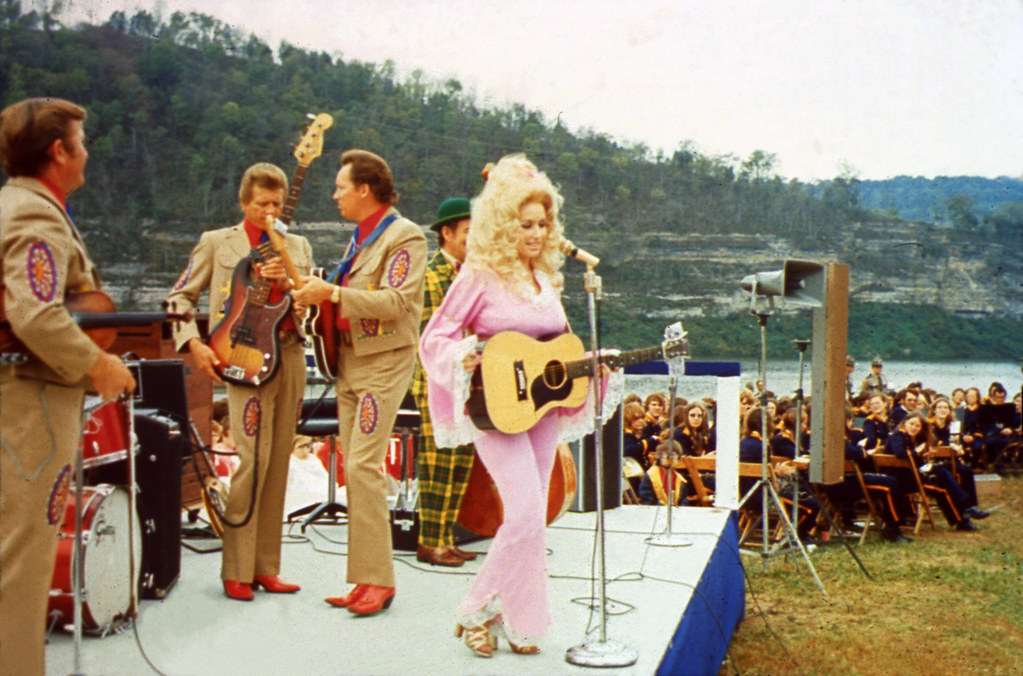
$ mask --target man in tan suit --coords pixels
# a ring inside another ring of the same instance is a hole
[[[338,359],[339,376],[336,382],[340,443],[344,454],[349,516],[347,581],[356,586],[343,597],[327,598],[327,602],[365,616],[389,607],[395,594],[390,524],[386,498],[387,485],[381,469],[400,404],[408,390],[415,361],[423,297],[423,283],[428,249],[422,228],[400,215],[393,205],[398,201],[390,170],[383,158],[362,149],[343,152],[334,195],[342,217],[358,224],[344,259],[328,282],[316,277],[304,277],[305,285],[293,295],[305,306],[331,301],[336,307],[341,338]]]
[[[253,586],[275,593],[297,592],[300,586],[279,580],[282,525],[288,466],[305,385],[304,337],[300,333],[300,307],[294,306],[294,315],[283,319],[278,331],[279,361],[275,375],[258,386],[228,383],[229,420],[240,463],[232,478],[231,489],[225,511],[221,576],[226,596],[235,600],[253,600]],[[273,164],[258,163],[245,170],[238,195],[245,219],[237,225],[204,233],[193,251],[186,268],[166,300],[176,313],[195,309],[203,292],[209,290],[211,332],[225,317],[225,302],[232,301],[230,318],[237,318],[245,294],[230,289],[235,268],[266,236],[267,220],[279,218],[288,188],[286,174]],[[231,366],[230,355],[217,353],[202,341],[194,321],[174,327],[175,348],[190,352],[200,370],[218,382],[223,382],[219,374]],[[274,306],[287,301],[285,294],[293,288],[279,257],[257,266],[259,275],[274,282],[266,306]],[[298,272],[307,274],[311,265],[311,248],[306,238],[287,233],[284,247]]]
[[[45,632],[48,594],[55,563],[57,545],[76,449],[80,441],[84,395],[87,388],[108,400],[136,387],[131,374],[120,358],[103,352],[76,324],[63,304],[69,295],[99,288],[99,278],[67,209],[66,197],[84,184],[84,171],[88,155],[84,145],[84,109],[61,99],[28,99],[7,107],[0,115],[0,160],[9,179],[0,192],[0,268],[3,286],[2,305],[10,329],[32,354],[26,364],[9,364],[0,356],[0,674],[36,675],[45,673]]]

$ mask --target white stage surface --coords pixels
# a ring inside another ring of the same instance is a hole
[[[141,601],[136,634],[150,661],[165,675],[339,675],[339,674],[602,674],[705,673],[711,663],[718,664],[744,608],[742,573],[735,550],[734,513],[716,508],[678,508],[672,513],[672,532],[689,540],[691,545],[682,547],[653,546],[645,540],[666,530],[664,507],[626,506],[606,511],[607,640],[630,646],[639,653],[636,664],[622,668],[579,667],[565,661],[565,652],[571,647],[599,640],[599,612],[590,609],[590,598],[598,596],[594,513],[567,513],[548,529],[548,585],[554,623],[537,656],[514,655],[504,644],[489,660],[473,655],[453,633],[456,608],[482,558],[455,570],[418,563],[413,553],[396,551],[397,595],[390,609],[372,617],[359,618],[322,600],[348,590],[344,580],[346,526],[312,525],[303,537],[285,538],[281,578],[303,585],[294,596],[256,592],[256,601],[246,603],[225,599],[219,577],[220,553],[182,552],[181,575],[165,599]],[[81,649],[81,670],[85,674],[138,675],[156,673],[144,660],[131,628],[105,637],[84,636]],[[47,674],[69,674],[73,672],[73,636],[58,629],[51,633],[47,648]],[[466,549],[485,553],[490,540],[461,544]],[[297,524],[286,526],[285,532],[302,536]]]

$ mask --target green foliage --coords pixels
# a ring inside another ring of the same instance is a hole
[[[768,247],[784,258],[777,245],[813,250],[881,278],[948,264],[950,253],[926,248],[914,257],[865,247],[851,234],[859,226],[906,230],[907,224],[872,213],[871,186],[847,172],[833,180],[812,186],[773,175],[777,156],[759,149],[746,158],[700,155],[687,140],[668,156],[587,129],[575,133],[518,103],[501,108],[480,106],[456,79],[433,83],[419,71],[398,82],[393,63],[368,64],[301,49],[285,42],[276,49],[207,15],[177,12],[162,21],[147,11],[115,12],[105,24],[64,31],[48,16],[19,13],[17,1],[0,0],[0,102],[3,106],[28,96],[65,96],[86,107],[90,157],[86,187],[73,196],[92,253],[108,269],[124,264],[153,278],[176,275],[194,242],[194,233],[238,220],[237,183],[246,166],[262,160],[294,168],[293,148],[308,113],[328,112],[335,120],[325,137],[323,158],[310,166],[295,217],[298,223],[338,220],[331,196],[338,154],[349,147],[367,147],[387,158],[396,178],[404,215],[428,223],[444,198],[478,193],[481,167],[507,153],[525,151],[560,184],[566,206],[563,216],[570,235],[603,259],[604,288],[618,292],[603,303],[602,332],[606,343],[629,347],[657,343],[678,302],[683,305],[698,356],[753,356],[758,343],[755,321],[744,312],[722,317],[710,301],[673,300],[685,289],[686,297],[708,298],[727,293],[736,280],[677,263],[693,250],[731,252],[742,238],[745,254],[762,256]],[[970,319],[941,315],[936,308],[907,311],[907,307],[871,306],[849,326],[854,350],[936,357],[981,353],[995,357],[1018,348],[1018,322]],[[978,236],[997,236],[1006,247],[1020,246],[1023,218],[1019,204],[991,208],[990,194],[979,195],[971,184],[951,194],[973,195]],[[769,340],[780,343],[806,335],[804,315],[782,314],[775,321]],[[567,282],[566,306],[577,331],[586,326],[586,299]],[[1005,262],[1003,287],[1011,292],[1019,264]],[[970,248],[996,250],[971,237]],[[901,209],[899,200],[883,206]],[[149,245],[161,233],[161,246]]]

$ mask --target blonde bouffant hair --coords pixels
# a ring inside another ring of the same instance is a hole
[[[516,242],[520,232],[519,211],[524,204],[536,202],[545,208],[548,234],[543,250],[534,262],[534,268],[545,272],[556,289],[561,290],[563,286],[563,276],[560,271],[565,259],[559,248],[565,231],[558,215],[564,200],[549,178],[522,154],[504,156],[497,164],[484,169],[486,184],[481,193],[472,200],[470,232],[467,241],[467,263],[477,267],[488,267],[517,289],[533,288],[529,271],[519,258],[516,247]]]

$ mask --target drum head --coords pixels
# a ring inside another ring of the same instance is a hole
[[[84,534],[84,589],[87,593],[87,611],[91,616],[96,626],[102,629],[110,626],[117,616],[124,616],[131,609],[131,589],[137,589],[141,559],[141,532],[137,518],[131,521],[135,527],[133,537],[129,537],[129,495],[126,489],[107,485],[95,487],[96,492],[87,503],[88,517],[88,527]],[[131,572],[131,553],[134,548],[134,576]]]

